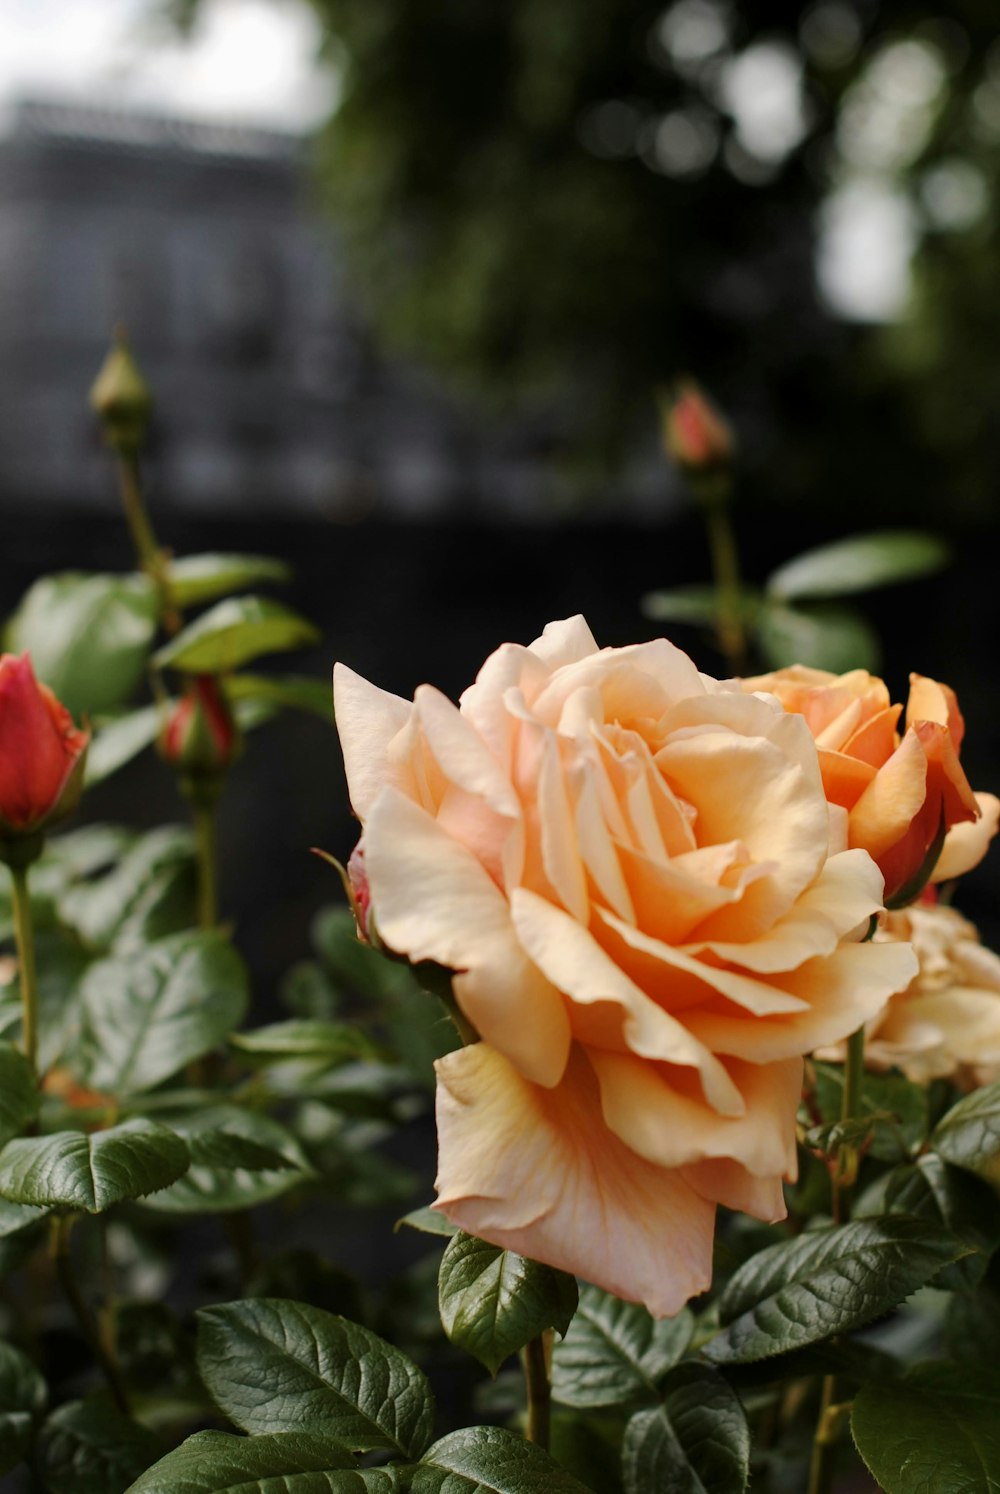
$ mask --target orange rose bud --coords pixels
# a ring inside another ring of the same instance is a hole
[[[224,773],[238,754],[241,746],[240,733],[216,675],[194,675],[181,699],[173,708],[159,739],[161,756],[187,778],[202,781],[217,778]]]
[[[0,841],[8,842],[37,833],[71,814],[82,790],[83,766],[90,733],[76,728],[70,714],[49,688],[36,680],[29,655],[18,656],[6,654],[0,656]]]
[[[677,384],[674,394],[665,401],[663,413],[663,439],[666,452],[678,466],[689,472],[707,472],[728,466],[732,460],[735,444],[732,429],[694,380],[686,379]]]

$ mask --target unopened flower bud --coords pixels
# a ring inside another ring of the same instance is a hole
[[[119,452],[135,452],[142,445],[151,415],[152,399],[123,333],[118,330],[114,343],[103,364],[90,391],[90,404],[100,420],[107,443]]]
[[[202,786],[218,782],[239,752],[241,745],[240,733],[216,675],[195,675],[188,684],[182,697],[173,707],[159,738],[159,752],[182,776],[188,785]]]
[[[359,937],[365,940],[369,939],[369,912],[371,899],[370,888],[365,868],[363,844],[360,840],[347,862],[347,875],[353,912],[357,923]]]
[[[0,858],[12,864],[32,860],[41,848],[41,833],[73,812],[80,797],[89,732],[76,729],[69,713],[49,688],[36,680],[29,655],[18,656],[6,654],[0,657]]]
[[[682,380],[665,400],[663,406],[663,443],[668,456],[682,469],[691,473],[706,473],[727,467],[732,461],[735,446],[733,430],[694,380]]]

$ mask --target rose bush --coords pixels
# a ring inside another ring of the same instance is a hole
[[[958,758],[965,727],[954,693],[948,686],[912,673],[903,736],[896,730],[903,706],[891,703],[886,683],[860,669],[842,675],[798,665],[740,681],[744,690],[774,695],[786,710],[802,716],[816,741],[825,790],[830,801],[848,811],[848,845],[868,850],[884,874],[886,901],[915,894],[943,825],[948,834],[935,873],[936,880],[961,874],[980,861],[996,828],[1000,804],[993,795],[974,795]]]
[[[338,665],[334,695],[353,808],[360,819],[370,918],[391,951],[453,969],[454,999],[480,1039],[438,1062],[439,1209],[469,1233],[571,1271],[663,1316],[709,1285],[715,1208],[720,1203],[770,1221],[784,1216],[782,1183],[796,1168],[794,1121],[805,1053],[848,1035],[913,978],[916,961],[905,945],[861,943],[882,896],[882,876],[865,850],[846,848],[846,815],[826,801],[815,744],[804,721],[769,700],[708,679],[667,640],[600,651],[583,619],[550,624],[529,648],[506,644],[489,658],[457,708],[428,684],[408,704]]]
[[[78,801],[82,785],[83,761],[90,734],[75,727],[70,714],[49,688],[36,680],[29,655],[0,655],[0,837],[20,836],[40,830],[70,814]]]

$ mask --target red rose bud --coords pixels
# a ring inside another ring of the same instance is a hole
[[[190,682],[182,698],[174,707],[159,738],[160,754],[186,778],[198,780],[209,780],[220,777],[238,754],[241,745],[240,734],[216,675],[196,675]]]
[[[89,732],[76,729],[70,714],[49,688],[36,680],[29,656],[0,655],[0,840],[6,842],[37,833],[69,815],[79,801]]]
[[[682,469],[691,472],[707,472],[728,466],[732,460],[735,444],[732,429],[696,383],[691,380],[682,380],[672,396],[665,401],[663,415],[663,439],[666,452]]]

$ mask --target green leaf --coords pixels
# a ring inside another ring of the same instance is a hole
[[[587,1494],[585,1487],[561,1468],[539,1447],[504,1429],[496,1427],[473,1427],[454,1432],[434,1444],[409,1474],[408,1490],[413,1494]]]
[[[11,1345],[0,1343],[0,1477],[17,1466],[25,1457],[30,1447],[35,1425],[44,1411],[47,1399],[47,1388],[43,1379],[29,1358]]]
[[[48,1215],[48,1209],[16,1204],[0,1197],[0,1241],[20,1232]]]
[[[85,785],[90,787],[111,776],[154,742],[159,732],[162,715],[161,707],[155,704],[130,712],[107,723],[94,733],[88,751],[85,772]]]
[[[194,850],[191,832],[179,826],[163,826],[142,836],[103,876],[69,887],[58,901],[62,920],[92,949],[107,949],[113,944],[119,949],[138,946],[192,924],[194,909]]]
[[[818,1229],[768,1248],[751,1257],[733,1276],[717,1305],[723,1331],[703,1347],[704,1356],[719,1364],[744,1363],[784,1353],[857,1328],[892,1308],[933,1277],[941,1267],[967,1253],[967,1248],[947,1231],[922,1220],[891,1216]]]
[[[940,1121],[931,1138],[931,1148],[948,1162],[974,1174],[995,1185],[1000,1185],[1000,1083],[995,1083],[974,1091],[956,1104]]]
[[[972,1375],[954,1364],[923,1369],[899,1382],[881,1380],[862,1386],[852,1409],[851,1428],[858,1451],[883,1490],[890,1494],[993,1494],[1000,1485],[1000,1377],[981,1367]]]
[[[877,636],[863,615],[845,605],[821,604],[794,607],[777,601],[764,602],[756,617],[754,628],[755,641],[768,667],[782,668],[797,662],[839,674],[854,668],[878,671],[881,652]]]
[[[26,1057],[9,1042],[0,1042],[0,1146],[21,1133],[28,1122],[34,1119],[38,1112],[40,1100],[35,1074]]]
[[[91,967],[82,986],[84,1026],[81,1045],[88,1057],[86,1081],[95,1089],[122,1096],[152,1088],[225,1040],[243,1018],[248,1000],[248,978],[241,958],[224,935],[216,930],[195,930],[174,935],[124,958],[102,960]]]
[[[156,1435],[114,1407],[98,1398],[70,1402],[62,1406],[47,1419],[39,1434],[37,1462],[47,1494],[122,1494],[162,1451],[162,1444]]]
[[[912,1165],[899,1168],[890,1174],[885,1193],[885,1210],[930,1220],[948,1229],[969,1247],[972,1253],[945,1268],[934,1283],[939,1287],[967,1290],[977,1284],[987,1268],[991,1254],[1000,1242],[1000,1200],[981,1180],[945,1163],[940,1156],[928,1152]]]
[[[739,1398],[718,1371],[706,1365],[686,1361],[670,1372],[663,1387],[664,1405],[638,1412],[627,1425],[622,1452],[625,1494],[743,1494],[749,1479],[750,1434]]]
[[[719,617],[719,594],[712,585],[687,585],[648,593],[641,598],[640,607],[643,615],[655,620],[714,627]]]
[[[405,1225],[420,1232],[451,1239],[459,1233],[458,1227],[437,1210],[429,1206],[424,1206],[408,1213],[395,1222],[394,1232]]]
[[[233,1105],[221,1105],[168,1117],[171,1128],[186,1142],[193,1157],[191,1168],[171,1186],[144,1201],[144,1207],[160,1213],[187,1214],[234,1212],[273,1200],[314,1174],[309,1162],[298,1142],[286,1128],[270,1117]],[[234,1165],[235,1149],[242,1142],[251,1148],[252,1164]],[[259,1170],[264,1156],[276,1154],[281,1160],[276,1166]],[[224,1149],[226,1161],[219,1163]]]
[[[323,1061],[330,1064],[378,1056],[378,1049],[356,1024],[335,1022],[317,1019],[290,1019],[248,1032],[231,1034],[230,1041],[232,1046],[256,1059],[267,1061],[298,1058]]]
[[[433,1419],[433,1395],[425,1376],[408,1358],[369,1330],[320,1309],[281,1299],[257,1299],[202,1310],[198,1314],[198,1364],[204,1383],[219,1407],[235,1424],[254,1435],[302,1430],[320,1431],[357,1451],[383,1447],[407,1457],[417,1457],[428,1443]]]
[[[929,1125],[927,1091],[900,1075],[867,1073],[862,1076],[860,1116],[872,1136],[868,1154],[877,1159],[892,1162],[908,1160],[913,1152],[925,1142]],[[816,1098],[825,1121],[838,1125],[843,1106],[844,1065],[814,1063]]]
[[[77,719],[84,715],[98,715],[120,708],[142,676],[156,630],[159,607],[156,589],[146,577],[66,573],[40,579],[29,590],[7,628],[7,648],[15,653],[30,650],[36,675],[49,686]]]
[[[301,1432],[246,1438],[212,1430],[195,1434],[140,1476],[126,1494],[367,1494],[397,1494],[399,1486],[391,1469],[358,1469],[348,1451],[329,1438]]]
[[[587,1285],[581,1287],[579,1307],[562,1342],[556,1342],[553,1351],[553,1396],[558,1402],[583,1409],[648,1402],[659,1399],[659,1381],[678,1361],[690,1342],[694,1327],[694,1318],[686,1308],[673,1318],[657,1321],[641,1306],[626,1303],[596,1287]]]
[[[547,1328],[565,1335],[578,1303],[578,1289],[574,1277],[459,1231],[450,1241],[442,1258],[439,1277],[439,1308],[445,1332],[451,1341],[479,1359],[494,1376],[505,1359],[520,1350]]]
[[[291,569],[288,564],[275,558],[255,555],[206,553],[171,559],[169,574],[170,586],[173,599],[182,610],[203,604],[259,584],[271,581],[284,582],[291,578]]]
[[[0,1195],[18,1204],[59,1206],[98,1214],[121,1200],[138,1198],[167,1186],[188,1169],[189,1153],[183,1141],[171,1131],[154,1122],[136,1119],[93,1134],[62,1132],[47,1136],[15,1139],[0,1152]]]
[[[910,580],[939,570],[949,563],[952,554],[946,542],[928,533],[899,530],[857,535],[806,552],[788,562],[772,574],[767,583],[768,595],[782,600],[839,596],[870,590],[886,585]]]
[[[318,716],[329,723],[333,723],[332,695],[329,682],[308,677],[286,676],[277,677],[242,674],[236,674],[225,680],[228,698],[235,701],[251,700],[283,708],[302,710]]]
[[[312,624],[279,603],[260,597],[228,598],[199,617],[156,653],[153,662],[159,668],[169,667],[191,673],[227,673],[261,655],[305,646],[319,641],[320,633]]]

